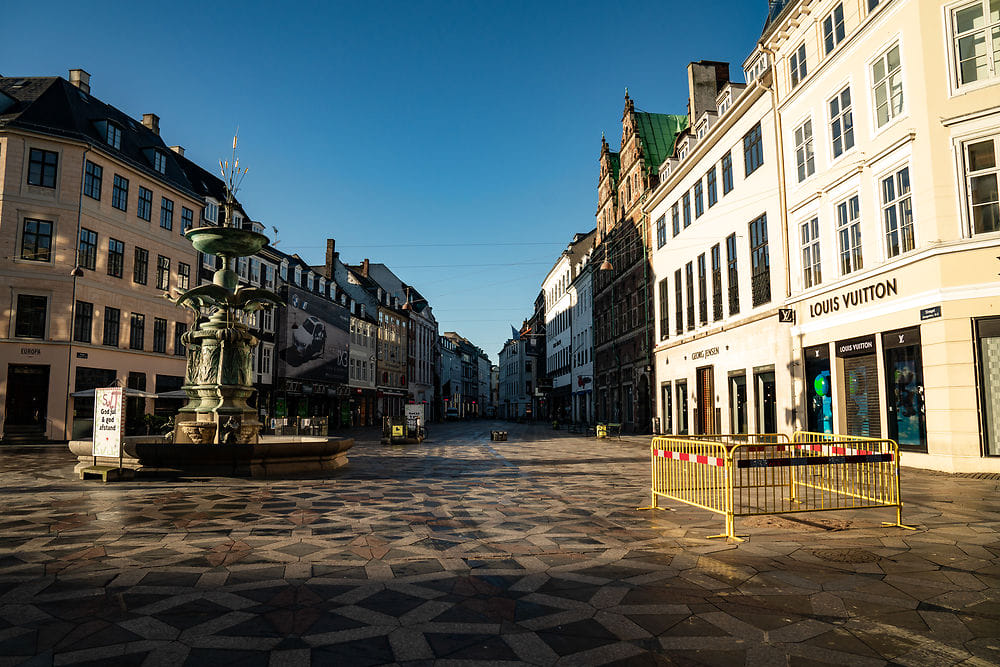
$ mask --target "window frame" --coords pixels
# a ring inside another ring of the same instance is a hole
[[[156,289],[166,291],[170,289],[170,267],[171,261],[169,257],[157,254],[156,277]]]
[[[130,316],[129,333],[129,349],[140,351],[144,351],[145,333],[145,316],[143,313],[131,312]]]
[[[135,246],[133,256],[133,283],[141,285],[148,285],[148,280],[149,251],[143,247]]]
[[[13,337],[21,339],[45,340],[48,329],[49,309],[49,296],[27,292],[19,292],[15,296],[16,311],[14,315]],[[34,303],[22,303],[22,299],[33,299]],[[38,319],[38,304],[41,304],[41,315]],[[28,320],[29,315],[33,320]],[[21,328],[23,323],[26,328]]]
[[[138,185],[137,208],[137,217],[147,222],[151,222],[151,211],[153,191],[147,188]]]
[[[161,196],[161,202],[160,227],[168,231],[172,231],[173,225],[174,201],[164,196]]]
[[[124,257],[125,243],[120,240],[109,236],[108,243],[107,275],[121,279],[124,271]],[[116,250],[116,243],[121,248]]]
[[[877,133],[892,125],[907,114],[904,74],[902,67],[902,54],[901,43],[898,39],[885,48],[873,59],[868,63],[867,72],[869,79],[869,88],[871,95],[873,130]],[[878,90],[885,84],[886,96],[885,106],[886,110],[886,117],[884,121],[880,121],[879,117]],[[891,83],[894,77],[898,77],[899,97],[898,110],[894,110],[893,99],[898,96],[892,94]],[[893,51],[897,52],[897,65],[895,70],[889,71],[889,54]],[[876,79],[875,68],[881,64],[885,69],[885,75],[880,79]]]
[[[835,51],[840,44],[846,39],[846,27],[843,6],[843,2],[839,2],[821,21],[821,26],[824,49],[824,56],[828,56]],[[835,15],[839,12],[839,22]]]
[[[92,343],[93,318],[93,303],[79,300],[77,300],[75,306],[73,324],[73,341],[83,343]]]
[[[764,165],[764,158],[762,132],[762,125],[759,120],[743,137],[743,141],[745,172],[745,179]]]
[[[99,236],[97,232],[88,228],[81,227],[78,241],[77,262],[77,266],[93,271],[96,270]]]
[[[666,244],[666,214],[662,214],[657,220],[656,223],[657,245],[658,250]]]
[[[55,225],[54,221],[27,217],[22,220],[21,227],[21,235],[18,246],[18,261],[37,262],[51,264],[54,260],[54,254],[52,250],[52,245],[55,234]],[[42,223],[48,226],[48,234],[41,234],[38,230],[30,232],[28,230],[29,223]],[[26,256],[25,251],[25,241],[30,235],[34,240],[32,256]],[[48,238],[47,245],[44,249],[44,258],[39,258],[39,239]]]
[[[120,343],[121,309],[105,305],[103,318],[102,341],[102,345],[118,348]],[[113,341],[110,335],[113,330]],[[113,325],[113,329],[109,329],[109,325]]]
[[[853,101],[852,84],[848,83],[844,86],[833,96],[827,99],[826,108],[829,121],[831,144],[831,160],[836,160],[853,150],[856,145],[854,133],[855,124],[853,118],[854,105]],[[845,109],[843,105],[843,96],[846,91],[850,105]],[[832,106],[835,101],[837,108],[835,113]],[[838,140],[841,147],[838,154]],[[848,146],[847,138],[849,138],[850,145]],[[849,121],[850,126],[846,127]]]
[[[989,0],[964,0],[960,2],[954,2],[945,7],[946,14],[946,27],[948,38],[948,51],[950,90],[954,94],[994,84],[1000,79],[1000,58],[996,57],[996,52],[991,49],[990,40],[991,31],[1000,29],[1000,22],[987,24],[989,12]],[[985,37],[985,56],[987,63],[987,71],[984,77],[967,82],[962,82],[962,70],[959,58],[959,41],[982,33]],[[978,4],[982,8],[983,27],[970,29],[963,33],[958,33],[957,14]]]
[[[915,228],[912,205],[912,185],[908,163],[896,167],[880,175],[877,181],[882,227],[882,235],[885,246],[885,259],[893,259],[916,249]],[[890,216],[894,227],[890,230]],[[887,183],[892,190],[890,194],[887,188]],[[891,240],[894,235],[896,240]]]
[[[967,220],[966,232],[972,237],[985,234],[995,233],[1000,230],[1000,201],[986,201],[978,205],[974,200],[974,180],[993,178],[993,186],[992,191],[1000,194],[1000,131],[995,134],[988,134],[967,138],[961,142],[961,167],[963,172],[964,202],[963,210]],[[993,165],[973,170],[969,150],[972,146],[984,144],[988,142],[992,144]],[[994,211],[993,216],[997,228],[980,231],[976,229],[976,208],[983,205],[991,207]]]
[[[772,299],[769,252],[767,214],[765,213],[752,220],[748,225],[748,236],[750,247],[751,275],[751,301],[754,308],[770,303]]]
[[[739,314],[740,310],[739,287],[738,262],[738,250],[737,237],[734,232],[726,238],[727,254],[728,306],[729,304],[729,316]]]
[[[112,203],[112,207],[127,213],[127,206],[129,190],[129,180],[126,178],[116,173],[113,178]]]
[[[714,163],[706,173],[705,176],[707,196],[707,204],[709,209],[718,202],[718,192],[717,181],[716,166]]]
[[[837,202],[834,207],[835,213],[839,266],[841,276],[852,274],[864,269],[863,252],[862,223],[859,193],[855,192]]]
[[[815,174],[815,143],[811,117],[803,121],[793,132],[793,138],[796,166],[797,183],[801,183]],[[808,129],[808,136],[805,135]]]
[[[789,62],[790,86],[793,90],[806,77],[808,72],[807,68],[806,49],[805,42],[801,42],[789,57]]]
[[[58,174],[59,152],[40,148],[29,148],[28,165],[26,180],[27,185],[56,189],[58,181]],[[33,182],[32,178],[35,173],[38,182]]]
[[[103,167],[89,160],[85,160],[83,192],[84,195],[97,201],[101,201],[101,192],[103,185]]]
[[[730,149],[721,159],[721,165],[723,188],[723,197],[734,189],[733,177],[732,154]]]
[[[152,351],[155,353],[167,354],[167,319],[154,316],[153,337],[153,344]]]
[[[809,289],[822,284],[822,266],[821,243],[818,214],[798,224],[800,254],[802,265],[802,279],[803,289]]]

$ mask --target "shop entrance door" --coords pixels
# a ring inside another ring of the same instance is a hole
[[[880,407],[877,374],[876,340],[874,334],[836,342],[837,355],[843,359],[844,410],[847,434],[854,436],[881,438]]]
[[[887,396],[887,429],[889,438],[896,441],[901,448],[923,451],[927,449],[920,335],[919,328],[913,328],[883,334]]]
[[[4,432],[4,440],[40,439],[45,437],[50,367],[46,365],[9,364],[8,369]]]
[[[981,429],[984,443],[985,454],[993,456],[1000,455],[1000,318],[989,318],[976,321],[978,369],[980,392]]]
[[[672,388],[670,383],[661,383],[662,407],[662,421],[661,426],[663,434],[669,435],[673,433],[672,408]]]
[[[714,366],[697,368],[697,421],[696,426],[698,434],[711,434],[715,432],[714,421]]]
[[[773,370],[762,370],[754,372],[757,421],[757,433],[768,434],[773,434],[777,432],[776,398],[776,389],[775,374]]]
[[[748,432],[747,404],[747,390],[746,373],[741,371],[733,373],[729,376],[729,397],[730,425],[731,433],[738,434],[744,434]]]

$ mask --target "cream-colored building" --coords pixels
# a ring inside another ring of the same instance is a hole
[[[186,311],[160,297],[165,292],[192,284],[198,270],[196,252],[181,234],[201,217],[203,203],[159,133],[157,116],[148,114],[139,122],[92,96],[87,72],[72,70],[68,81],[59,77],[32,78],[0,77],[0,302],[0,400],[3,440],[66,440],[90,430],[93,398],[69,398],[70,393],[120,381],[123,385],[150,393],[180,389],[185,365],[180,337],[192,324]],[[137,398],[129,400],[125,418],[134,427],[153,409],[151,400]]]
[[[1000,3],[989,0],[797,0],[770,17],[760,47],[772,57],[785,177],[783,192],[787,214],[791,306],[797,319],[791,330],[798,410],[794,426],[896,439],[902,448],[902,464],[953,471],[1000,471],[1000,361],[998,164],[1000,147]]]
[[[689,97],[689,126],[678,135],[674,152],[660,167],[659,183],[644,206],[651,228],[655,336],[654,358],[657,387],[656,413],[658,432],[668,434],[750,432],[772,433],[785,428],[796,401],[791,393],[789,325],[779,321],[778,311],[786,295],[781,204],[777,186],[780,176],[772,98],[769,90],[771,69],[757,67],[767,56],[757,50],[747,61],[747,84],[730,82],[728,64],[702,61],[688,65]]]

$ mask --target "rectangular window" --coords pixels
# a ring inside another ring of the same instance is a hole
[[[124,242],[113,238],[109,238],[107,269],[108,276],[119,278],[123,277],[124,255]]]
[[[738,263],[737,254],[736,235],[732,234],[726,238],[727,252],[728,290],[729,312],[730,316],[739,313]]]
[[[899,44],[897,44],[884,53],[871,66],[876,124],[880,128],[899,116],[903,109],[903,83],[901,69]],[[1000,13],[1000,7],[996,10]]]
[[[129,348],[135,350],[144,350],[144,325],[145,319],[143,314],[136,313],[132,313],[130,323],[130,337]]]
[[[696,327],[695,320],[694,287],[694,267],[693,262],[688,262],[685,267],[686,291],[687,306],[686,310],[687,318],[687,329],[692,330]]]
[[[721,259],[721,250],[719,244],[715,244],[711,250],[711,258],[713,306],[713,321],[720,321],[723,317],[722,290]]]
[[[896,172],[883,178],[881,188],[883,217],[885,228],[887,256],[892,257],[913,250],[915,246],[908,166]]]
[[[843,41],[845,35],[844,14],[842,2],[838,4],[832,12],[824,18],[823,23],[824,46],[826,55],[831,53],[836,46]]]
[[[151,218],[152,191],[139,185],[138,191],[137,212],[137,217],[148,222],[152,219]]]
[[[718,198],[716,169],[714,164],[711,169],[707,172],[705,177],[706,181],[708,206],[710,208],[717,203]]]
[[[107,143],[114,148],[120,150],[122,132],[120,127],[113,123],[108,122],[106,128],[106,134],[105,138]]]
[[[811,120],[807,120],[795,130],[794,134],[795,142],[795,150],[798,182],[801,182],[815,173],[815,160],[813,142],[813,132]]]
[[[93,307],[92,303],[77,300],[74,318],[74,325],[73,340],[77,342],[90,343],[92,339]]]
[[[95,270],[96,266],[97,248],[98,237],[97,233],[86,228],[81,228],[80,233],[78,259],[78,266],[91,270]]]
[[[973,234],[994,232],[1000,230],[1000,199],[998,183],[1000,176],[997,157],[1000,153],[1000,137],[994,137],[966,144],[964,152],[968,203]]]
[[[58,155],[56,152],[39,149],[31,149],[29,153],[29,167],[27,179],[27,184],[51,188],[55,188],[58,162]]]
[[[668,280],[664,277],[659,283],[660,326],[660,340],[665,340],[669,338],[669,301]]]
[[[691,193],[689,191],[684,193],[682,199],[683,221],[683,225],[686,229],[690,225],[692,219],[691,214]]]
[[[672,207],[671,211],[672,219],[672,228],[673,236],[677,236],[680,231],[680,220],[679,203],[675,202]]]
[[[120,310],[116,308],[106,306],[104,310],[103,345],[115,347],[119,346],[120,320]]]
[[[45,338],[45,313],[48,307],[48,299],[43,296],[37,296],[33,294],[17,294],[17,318],[14,322],[14,335],[18,338]]]
[[[47,297],[20,293],[17,297],[17,310],[15,324],[15,336],[21,338],[45,338],[45,331],[47,304]]]
[[[127,211],[127,205],[129,185],[129,180],[115,173],[113,181],[112,206],[118,210]]]
[[[47,262],[51,261],[52,227],[52,222],[25,218],[21,242],[20,259],[35,261]]]
[[[88,160],[85,162],[84,186],[83,190],[85,195],[96,200],[100,200],[102,187],[103,168]]]
[[[854,139],[851,94],[849,85],[829,101],[829,107],[831,122],[831,132],[833,156],[837,157],[854,146]]]
[[[684,331],[683,287],[682,280],[682,273],[679,268],[674,275],[675,297],[675,330],[677,335],[682,335]]]
[[[162,290],[169,290],[170,263],[170,259],[159,254],[157,258],[156,281],[156,288]]]
[[[694,186],[694,194],[695,216],[696,219],[704,214],[704,208],[703,185],[700,179]]]
[[[770,302],[771,294],[767,224],[766,213],[749,224],[751,260],[751,276],[752,302],[754,307]]]
[[[803,269],[803,284],[805,289],[821,284],[822,280],[821,269],[819,233],[818,218],[814,218],[800,225]]]
[[[688,410],[687,381],[679,381],[675,383],[675,388],[677,396],[677,435],[687,435],[689,427]]]
[[[723,188],[723,196],[733,190],[733,182],[732,161],[731,152],[727,152],[723,157],[721,161],[721,165]]]
[[[154,318],[153,343],[153,351],[159,353],[166,353],[167,329],[167,321],[162,318]]]
[[[762,141],[762,131],[760,121],[743,137],[744,156],[745,164],[745,175],[748,176],[763,164],[764,159]]]
[[[859,210],[859,195],[855,195],[837,205],[837,224],[840,258],[841,273],[845,275],[862,268],[861,225]]]
[[[703,253],[698,256],[698,281],[699,303],[699,318],[700,324],[704,325],[708,323],[708,303],[707,280],[707,274],[706,255]]]
[[[173,345],[174,355],[180,356],[184,356],[186,352],[186,348],[183,342],[182,338],[187,331],[187,323],[177,322],[176,321],[174,331],[174,341]]]
[[[184,290],[188,289],[190,285],[190,266],[183,262],[178,262],[178,288]]]
[[[147,284],[148,264],[148,250],[136,246],[134,255],[133,278],[135,283],[144,285]]]
[[[158,172],[165,175],[166,169],[166,158],[165,154],[155,149],[152,154],[152,160],[153,168]]]
[[[187,231],[193,227],[193,210],[186,207],[182,207],[182,214],[181,219],[182,223],[181,234]]]
[[[661,248],[665,245],[666,241],[665,215],[659,217],[656,222],[657,244],[657,248]]]
[[[806,48],[803,42],[792,54],[789,59],[789,66],[791,85],[793,88],[799,84],[799,82],[805,78],[807,73],[806,56]]]
[[[172,231],[173,219],[173,211],[174,205],[171,199],[161,197],[161,204],[160,227]]]
[[[954,42],[954,55],[958,86],[980,81],[1000,77],[1000,4],[995,0],[977,0],[956,8],[952,13],[952,27]]]

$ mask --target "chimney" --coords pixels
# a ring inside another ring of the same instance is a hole
[[[69,72],[69,82],[81,90],[86,93],[90,93],[90,74],[82,69],[71,69]]]
[[[362,265],[362,274],[365,278],[369,277],[369,258],[364,258]]]
[[[327,239],[326,250],[325,274],[327,278],[332,280],[334,277],[334,265],[337,254],[335,250],[335,239]]]
[[[171,146],[170,149],[174,152],[183,157],[185,152],[184,148],[182,146],[176,145],[175,146]]]
[[[159,118],[156,114],[150,113],[145,113],[142,118],[142,124],[159,136]]]
[[[690,126],[693,126],[704,112],[717,110],[716,98],[720,90],[729,80],[729,63],[710,61],[700,61],[688,64]]]

